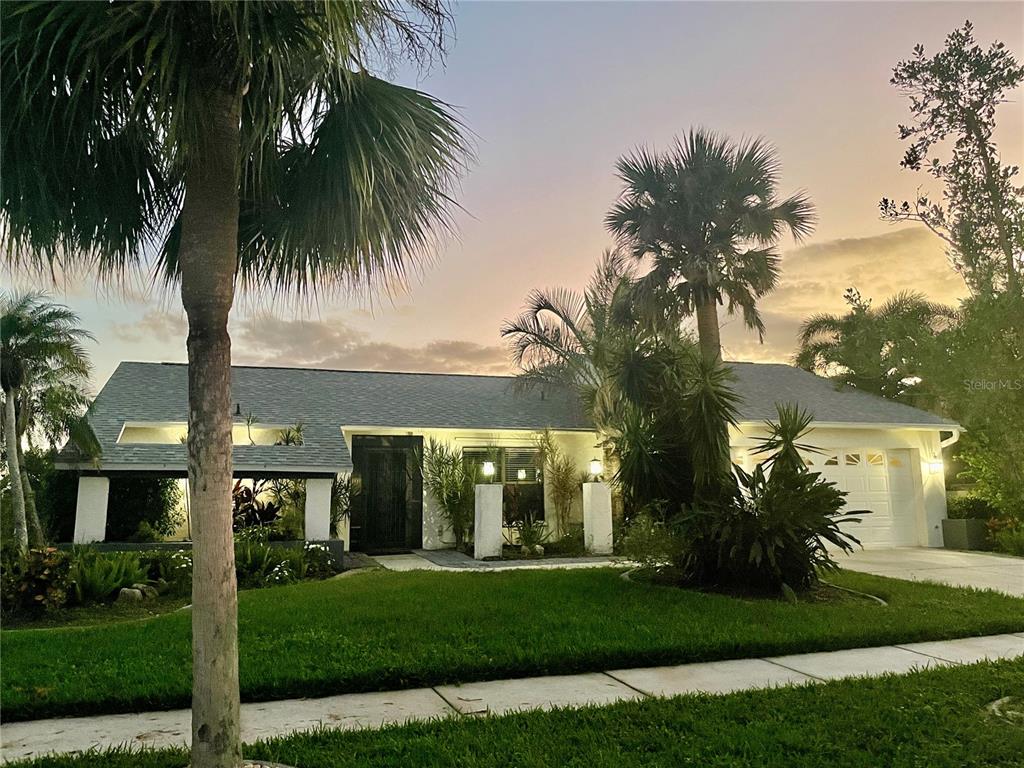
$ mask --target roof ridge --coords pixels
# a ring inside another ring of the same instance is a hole
[[[488,374],[453,372],[409,371],[333,368],[295,365],[291,366],[246,364],[232,363],[231,368],[238,368],[264,370],[286,370],[343,373],[383,375],[414,376],[432,376],[507,379],[514,379],[518,377],[513,374]],[[164,361],[147,361],[121,360],[118,365],[130,364],[135,365],[164,366],[175,366],[188,367],[188,362]]]

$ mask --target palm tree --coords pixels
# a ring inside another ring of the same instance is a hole
[[[775,248],[786,229],[798,240],[813,232],[814,208],[802,192],[780,201],[777,197],[780,163],[775,149],[760,138],[735,144],[720,134],[694,129],[662,156],[641,148],[620,159],[615,167],[625,189],[606,218],[606,226],[636,259],[650,259],[651,270],[640,283],[649,300],[681,316],[695,314],[702,354],[708,362],[722,359],[717,306],[725,303],[730,314],[741,311],[745,324],[763,336],[764,326],[757,309],[757,301],[775,288],[779,277],[779,257]]]
[[[199,768],[240,765],[237,623],[231,520],[232,477],[229,316],[237,287],[311,293],[331,284],[351,289],[393,285],[451,224],[451,188],[467,157],[461,125],[448,106],[419,91],[391,84],[368,73],[366,63],[404,54],[422,62],[441,49],[451,18],[442,0],[399,0],[268,2],[90,3],[6,2],[0,10],[4,34],[0,42],[2,208],[9,260],[15,266],[92,269],[101,277],[121,275],[153,250],[180,291],[188,321],[189,403],[187,454],[194,543],[192,765]]]
[[[527,297],[525,310],[516,318],[503,324],[500,331],[502,337],[508,339],[514,365],[521,369],[520,386],[531,387],[545,384],[577,391],[588,414],[600,431],[615,421],[620,403],[619,390],[613,371],[624,350],[631,346],[639,348],[643,343],[637,336],[638,325],[631,296],[635,275],[621,251],[607,251],[583,293],[565,289],[533,290]]]
[[[888,398],[915,402],[921,406],[926,395],[919,386],[922,364],[933,350],[936,335],[955,319],[955,310],[929,301],[920,293],[900,292],[876,308],[853,287],[843,294],[850,311],[842,315],[824,313],[813,315],[802,323],[799,333],[799,348],[793,359],[796,365],[850,386]]]
[[[29,546],[43,546],[44,538],[35,508],[34,497],[24,465],[22,439],[30,425],[47,421],[46,427],[52,431],[58,418],[65,420],[70,430],[74,429],[75,416],[70,413],[58,414],[58,407],[75,406],[69,402],[58,402],[59,397],[66,398],[68,392],[87,383],[91,365],[82,344],[93,336],[78,326],[79,317],[66,306],[50,302],[40,293],[28,293],[16,296],[5,292],[0,297],[0,368],[4,398],[4,430],[7,461],[10,474],[16,541],[22,552]]]
[[[728,466],[729,454],[727,425],[735,422],[736,399],[729,386],[730,373],[717,362],[708,363],[695,353],[693,343],[681,333],[678,324],[637,304],[635,274],[623,252],[607,251],[583,293],[560,289],[530,292],[524,313],[502,325],[501,335],[508,339],[514,364],[520,369],[519,386],[553,385],[575,391],[618,466],[615,475],[631,511],[657,500],[669,502],[668,513],[691,501],[695,492],[714,494]]]

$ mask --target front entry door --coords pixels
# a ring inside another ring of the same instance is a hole
[[[420,547],[422,543],[422,482],[419,463],[423,438],[408,436],[353,436],[354,485],[352,545],[354,549],[371,552],[405,551]]]

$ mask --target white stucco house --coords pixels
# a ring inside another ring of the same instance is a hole
[[[460,448],[467,457],[489,458],[495,469],[495,481],[518,486],[523,495],[544,499],[543,478],[536,470],[534,439],[547,428],[583,473],[601,455],[600,440],[570,395],[551,391],[517,392],[510,377],[236,366],[231,374],[235,428],[234,466],[237,477],[283,476],[306,479],[306,539],[328,538],[330,489],[334,476],[351,473],[359,494],[341,536],[352,549],[371,551],[445,548],[453,542],[422,483],[419,462],[423,443],[434,437]],[[958,439],[959,426],[934,414],[846,388],[786,364],[732,363],[741,400],[739,426],[731,431],[733,460],[749,469],[754,462],[748,451],[775,413],[775,402],[797,402],[817,419],[808,441],[824,451],[807,457],[809,465],[848,492],[848,508],[872,510],[855,531],[865,547],[942,546],[941,521],[947,514],[942,449]],[[105,539],[109,479],[142,474],[186,477],[184,437],[187,414],[187,368],[184,364],[123,362],[95,399],[89,418],[103,449],[99,462],[84,461],[68,448],[59,456],[58,467],[80,473],[74,541],[87,542]],[[302,445],[275,445],[282,429],[302,422]]]

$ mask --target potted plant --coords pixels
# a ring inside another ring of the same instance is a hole
[[[989,550],[993,548],[987,524],[988,520],[995,516],[996,512],[987,501],[976,496],[950,497],[947,506],[947,519],[942,520],[943,543],[945,548],[963,550]]]

